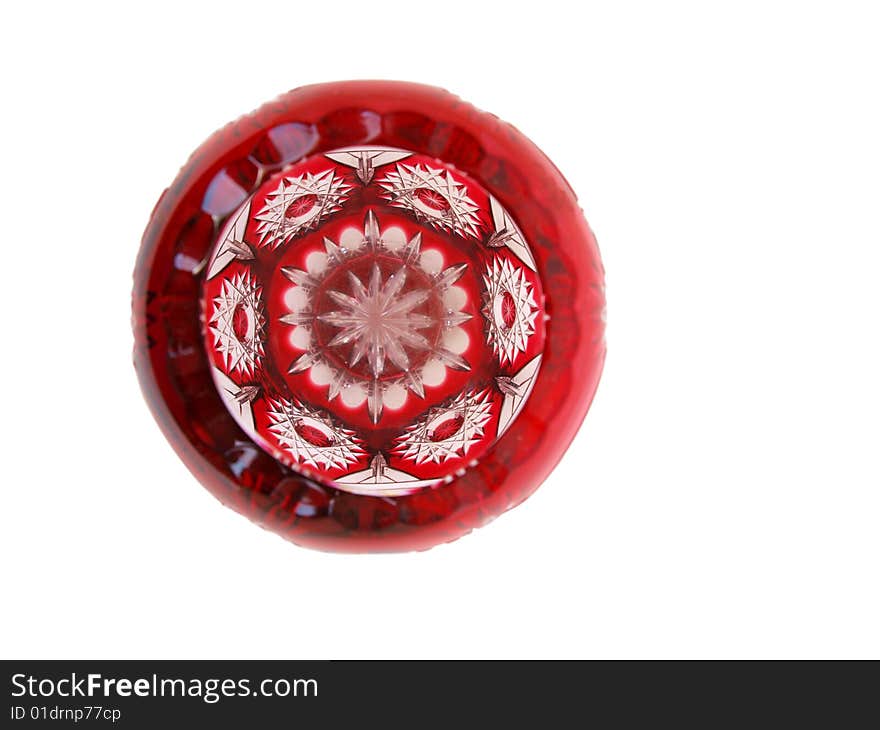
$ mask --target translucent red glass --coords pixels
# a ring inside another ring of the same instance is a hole
[[[515,129],[436,88],[393,82],[346,82],[299,88],[215,133],[192,157],[157,205],[143,238],[133,298],[136,366],[147,401],[168,439],[196,477],[224,503],[298,544],[336,551],[393,551],[424,548],[456,538],[522,501],[540,484],[565,451],[587,411],[604,358],[602,269],[596,245],[571,189],[553,165]]]

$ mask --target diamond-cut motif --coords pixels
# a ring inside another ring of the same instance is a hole
[[[316,225],[330,213],[337,211],[352,187],[330,170],[318,174],[308,173],[297,176],[283,178],[275,192],[267,196],[265,205],[255,217],[258,222],[257,233],[260,237],[260,245],[274,248]]]
[[[290,401],[281,398],[268,400],[267,414],[272,422],[269,429],[276,437],[280,445],[295,462],[311,466],[329,468],[343,468],[356,462],[364,452],[349,430],[336,426],[326,414],[308,407],[296,400]]]
[[[482,312],[487,325],[488,340],[501,364],[513,363],[518,354],[526,350],[529,338],[534,334],[538,308],[531,286],[522,269],[513,265],[506,259],[495,258],[487,267],[483,277],[486,288]]]
[[[210,322],[210,329],[214,336],[216,350],[221,353],[227,372],[237,372],[243,374],[251,374],[264,354],[263,343],[265,321],[262,313],[260,297],[262,291],[249,272],[224,280],[220,296],[213,299],[214,309]]]
[[[447,406],[431,409],[428,414],[410,428],[400,439],[396,451],[404,458],[413,460],[417,465],[429,461],[438,463],[454,458],[465,456],[470,448],[483,439],[485,426],[491,418],[491,399],[488,391],[472,392],[466,394],[462,393]]]
[[[468,195],[467,188],[455,180],[450,172],[420,164],[410,165],[398,163],[394,172],[389,172],[379,183],[391,205],[407,209],[415,214],[417,218],[438,228],[451,231],[459,236],[477,237],[481,223],[478,215],[479,207]]]

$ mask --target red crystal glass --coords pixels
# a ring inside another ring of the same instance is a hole
[[[596,387],[604,355],[603,278],[597,246],[569,186],[548,159],[516,130],[440,89],[398,82],[346,82],[299,88],[217,132],[198,149],[154,209],[140,249],[133,296],[135,363],[147,401],[169,441],[197,478],[224,503],[300,545],[335,551],[393,551],[420,549],[457,538],[525,499],[557,463],[580,425]]]

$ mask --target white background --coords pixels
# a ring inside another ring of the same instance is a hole
[[[781,657],[880,657],[880,463],[880,326],[880,114],[878,86],[880,24],[869,3],[705,3],[261,2],[7,4],[0,28],[2,76],[2,411],[4,428],[0,650],[5,658]],[[155,201],[194,148],[219,126],[293,86],[347,78],[397,78],[441,85],[514,124],[548,153],[575,187],[602,247],[608,282],[608,360],[593,409],[562,464],[530,501],[475,534],[423,554],[339,557],[296,548],[219,505],[180,463],[147,412],[131,365],[130,288],[139,239]]]

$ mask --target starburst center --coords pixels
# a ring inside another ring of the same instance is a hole
[[[364,359],[373,377],[380,377],[393,367],[402,372],[409,371],[411,364],[411,353],[430,349],[430,342],[421,331],[439,324],[428,313],[418,311],[431,295],[429,290],[417,287],[404,292],[407,276],[406,266],[401,267],[388,276],[384,277],[378,263],[373,262],[367,283],[349,269],[347,279],[351,294],[335,289],[326,292],[339,309],[319,315],[318,319],[336,329],[337,333],[328,343],[328,347],[339,350],[351,348],[347,364],[352,368]]]
[[[461,309],[467,302],[466,291],[454,286],[468,267],[463,262],[442,268],[442,256],[434,250],[421,251],[422,232],[407,238],[399,227],[381,228],[373,211],[366,211],[362,233],[355,228],[344,229],[337,241],[324,237],[324,251],[310,260],[314,263],[321,259],[321,265],[304,270],[283,266],[280,273],[295,286],[290,293],[293,308],[280,321],[296,328],[293,335],[305,350],[287,369],[292,376],[314,368],[313,375],[327,384],[329,401],[341,394],[344,404],[354,408],[365,402],[373,423],[380,421],[384,408],[401,409],[409,392],[424,399],[426,383],[432,387],[444,382],[446,368],[467,372],[471,367],[462,355],[470,340],[462,327],[473,315]]]

